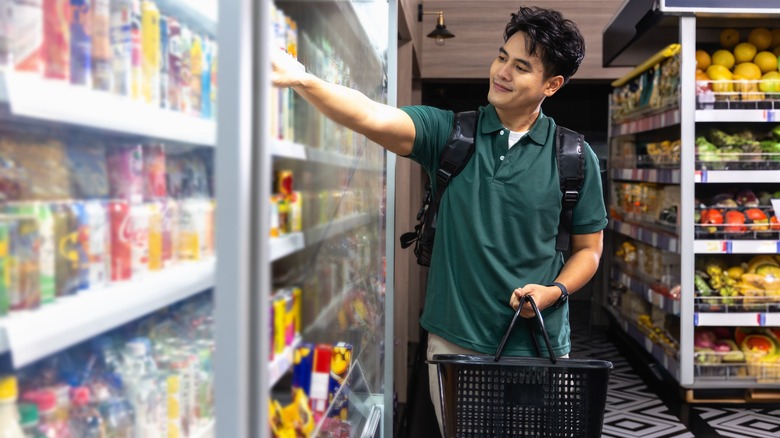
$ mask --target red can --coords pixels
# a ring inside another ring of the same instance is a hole
[[[131,227],[130,220],[130,206],[127,201],[119,200],[109,202],[110,231],[111,253],[111,281],[117,281],[132,279],[132,241],[130,238]]]

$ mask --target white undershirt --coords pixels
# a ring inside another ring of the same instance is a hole
[[[527,133],[529,131],[518,132],[514,131],[510,131],[508,141],[509,149],[510,149],[519,141],[521,137]]]

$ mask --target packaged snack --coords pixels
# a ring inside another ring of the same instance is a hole
[[[73,137],[68,140],[66,148],[68,160],[68,165],[71,170],[71,183],[73,196],[80,199],[106,199],[109,195],[109,188],[105,147],[102,143],[82,137]]]
[[[112,198],[123,199],[133,203],[140,203],[143,198],[143,157],[142,148],[140,144],[134,145],[124,145],[109,148],[107,152],[107,165],[108,169],[110,193]]]

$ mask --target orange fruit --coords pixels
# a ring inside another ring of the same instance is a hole
[[[696,58],[696,69],[706,70],[711,64],[711,57],[706,51],[702,50],[696,50],[695,54]]]
[[[712,54],[711,61],[712,65],[720,65],[730,69],[735,65],[735,58],[733,54],[728,50],[722,49],[717,51]]]
[[[733,51],[736,63],[737,64],[748,62],[752,62],[757,52],[756,46],[751,43],[744,42],[746,43],[740,43],[734,47]]]
[[[730,49],[738,44],[740,39],[739,32],[735,29],[729,28],[723,30],[720,34],[720,43],[723,48]]]
[[[770,30],[766,28],[754,28],[750,33],[748,38],[748,42],[752,44],[760,51],[767,49],[772,46],[773,36]]]
[[[739,64],[735,67],[733,72],[734,76],[739,76],[747,80],[756,80],[761,79],[762,73],[759,67],[755,64],[751,62],[746,62]]]
[[[767,51],[761,51],[754,57],[753,63],[757,65],[761,70],[762,73],[766,73],[772,71],[778,71],[778,57],[771,52]]]

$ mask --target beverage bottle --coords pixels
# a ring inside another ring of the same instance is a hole
[[[75,437],[84,438],[105,438],[106,436],[103,419],[100,414],[90,403],[90,395],[88,387],[77,387],[72,390],[71,410],[69,420],[70,433]]]
[[[39,421],[39,415],[37,405],[30,403],[19,403],[18,408],[20,419],[20,424],[25,438],[47,438],[40,434],[38,429]]]
[[[19,415],[16,404],[18,394],[18,390],[16,378],[12,376],[7,376],[0,379],[0,438],[24,438],[24,434],[19,422]]]
[[[55,392],[50,390],[43,390],[36,394],[35,399],[39,412],[39,425],[38,432],[48,438],[72,438],[67,427],[67,423],[59,419],[57,415],[57,398]]]

